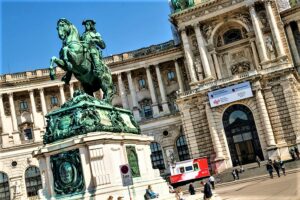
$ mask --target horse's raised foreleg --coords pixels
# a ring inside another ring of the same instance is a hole
[[[64,61],[55,57],[52,57],[51,59],[51,63],[55,63],[57,66],[61,68],[65,71],[66,71],[66,74],[62,77],[62,81],[66,82],[65,83],[65,84],[69,84],[69,80],[70,81],[72,76],[72,72],[67,70],[69,69],[66,66]]]
[[[57,66],[61,68],[65,71],[67,71],[67,69],[65,65],[64,61],[54,56],[51,58],[51,63],[55,63]]]

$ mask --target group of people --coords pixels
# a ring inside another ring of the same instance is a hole
[[[215,189],[215,178],[212,176],[211,176],[206,180],[208,181],[203,180],[200,182],[203,187],[203,189],[202,191],[204,195],[203,199],[205,200],[209,200],[213,196],[212,189]],[[171,193],[175,193],[176,200],[184,200],[182,188],[179,188],[181,187],[175,189],[171,186],[173,185],[168,184],[169,188],[169,192]],[[195,195],[196,193],[195,187],[194,187],[193,183],[190,183],[189,186],[188,190],[190,194],[191,195]]]
[[[297,147],[297,146],[290,148],[289,152],[291,156],[293,161],[297,159],[300,159],[300,156],[299,151]]]
[[[266,165],[266,168],[270,176],[270,178],[273,178],[273,170],[275,169],[276,172],[278,177],[280,177],[280,170],[282,170],[284,176],[286,175],[285,170],[285,165],[284,163],[280,158],[279,156],[278,159],[273,161],[270,158],[268,161]]]
[[[107,200],[114,200],[114,197],[113,196],[109,196]],[[121,197],[117,197],[117,200],[124,200],[124,197],[120,196]]]

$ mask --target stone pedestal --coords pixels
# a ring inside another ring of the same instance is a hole
[[[166,183],[159,175],[159,171],[152,169],[150,155],[151,153],[149,143],[153,141],[153,137],[127,133],[96,132],[92,132],[84,135],[79,135],[49,144],[45,145],[38,150],[33,152],[33,156],[39,160],[42,177],[43,189],[40,195],[42,199],[97,199],[101,200],[106,199],[111,195],[116,199],[119,196],[124,196],[125,200],[129,199],[128,187],[123,187],[120,169],[120,165],[131,163],[134,156],[138,167],[133,169],[136,176],[133,179],[133,186],[128,186],[133,200],[143,200],[146,188],[151,185],[154,191],[159,193],[161,199],[175,199],[174,194],[170,194]],[[66,187],[71,187],[62,192],[59,186],[61,182],[65,183]],[[128,153],[128,148],[135,152],[133,155]],[[69,183],[76,183],[73,188]],[[67,192],[73,190],[73,192]]]

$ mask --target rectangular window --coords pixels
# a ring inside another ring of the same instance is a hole
[[[32,140],[33,139],[32,132],[32,131],[29,127],[28,129],[24,129],[24,140]]]
[[[184,167],[180,167],[180,169],[179,167],[180,173],[184,173],[185,171]]]
[[[20,104],[20,109],[21,111],[28,110],[28,105],[26,101],[21,101]]]
[[[199,171],[199,168],[198,163],[194,163],[193,166],[194,167],[194,171]]]
[[[185,169],[185,171],[193,171],[193,166],[186,166]]]

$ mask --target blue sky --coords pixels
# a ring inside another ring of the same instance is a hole
[[[36,69],[49,67],[49,61],[52,56],[57,56],[62,44],[56,32],[56,23],[58,19],[63,17],[69,19],[78,29],[81,34],[85,30],[81,24],[83,19],[89,18],[97,20],[96,28],[106,43],[107,47],[103,52],[104,56],[125,52],[164,42],[172,39],[172,34],[168,18],[170,11],[167,0],[117,0],[100,0],[88,1],[68,0],[60,1],[56,0],[48,1],[36,1],[20,0],[18,1],[0,0],[1,18],[1,25],[0,29],[1,37],[0,62],[0,74],[28,71]]]

